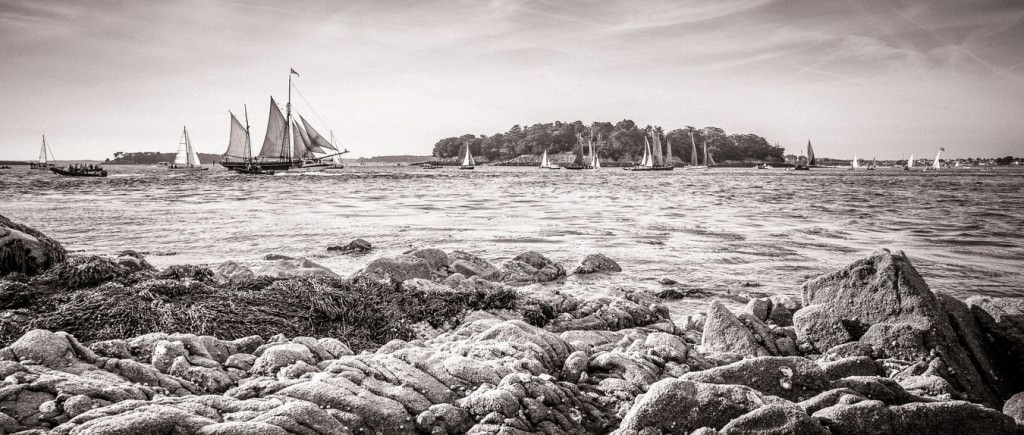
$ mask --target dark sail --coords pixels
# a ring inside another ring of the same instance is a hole
[[[815,165],[816,161],[811,143],[812,142],[808,141],[807,151],[808,157],[808,165]]]
[[[662,149],[661,145],[660,136],[657,129],[652,129],[651,132],[653,146],[651,154],[654,166],[662,166]]]
[[[581,133],[577,133],[578,146],[577,147],[574,160],[572,164],[576,166],[585,166],[584,160],[583,149],[583,139]]]
[[[263,158],[282,159],[288,159],[289,155],[287,135],[287,122],[273,98],[271,96],[270,113],[266,134],[259,156]]]
[[[304,127],[309,139],[311,146],[315,146],[336,151],[338,150],[327,140],[321,135],[300,115],[299,117]]]

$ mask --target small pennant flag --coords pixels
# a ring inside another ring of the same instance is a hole
[[[299,76],[299,72],[298,74],[293,68],[290,70],[291,74],[296,74],[294,75]]]
[[[940,151],[945,152],[945,151],[944,147],[940,147]]]

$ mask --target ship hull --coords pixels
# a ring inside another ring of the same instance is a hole
[[[105,170],[95,171],[69,171],[54,167],[49,169],[55,173],[62,176],[81,177],[107,177],[107,173]]]
[[[284,161],[272,161],[270,162],[259,162],[258,165],[262,170],[282,171],[286,171],[294,166],[294,162]],[[223,161],[218,164],[228,169],[237,171],[240,169],[244,170],[247,166],[247,162],[223,162]]]
[[[647,167],[645,166],[638,166],[636,167],[627,167],[622,169],[629,171],[670,171],[675,168],[672,166]]]

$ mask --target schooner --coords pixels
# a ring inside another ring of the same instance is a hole
[[[331,167],[330,159],[348,152],[348,150],[339,151],[335,145],[326,139],[310,125],[304,117],[293,112],[291,98],[293,85],[291,76],[299,74],[292,68],[288,78],[288,98],[283,115],[275,99],[271,96],[268,125],[262,146],[258,154],[252,155],[247,127],[243,129],[237,119],[231,114],[231,137],[227,151],[223,154],[220,164],[226,168],[241,172],[251,172],[246,168],[258,168],[264,171],[312,171],[325,169]]]

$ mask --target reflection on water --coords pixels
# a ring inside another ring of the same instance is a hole
[[[375,245],[373,256],[394,255],[416,247],[469,250],[497,264],[527,250],[537,250],[570,267],[587,253],[601,252],[619,261],[625,272],[616,276],[571,277],[566,285],[580,293],[603,294],[616,288],[664,290],[659,278],[674,278],[678,289],[698,289],[718,294],[797,293],[802,280],[845,264],[879,247],[906,250],[933,289],[960,295],[1024,296],[1024,171],[951,171],[939,172],[814,170],[807,172],[731,169],[637,173],[608,168],[597,172],[481,167],[477,170],[359,167],[336,173],[253,177],[215,171],[205,174],[170,174],[160,168],[112,165],[107,179],[60,178],[48,173],[17,168],[0,172],[0,213],[48,233],[76,252],[109,253],[129,248],[150,253],[149,261],[159,266],[180,263],[217,263],[228,259],[255,265],[268,253],[310,257],[344,275],[354,272],[370,258],[328,254],[325,247],[362,237]],[[705,306],[706,299],[686,299],[672,303],[674,314]]]

